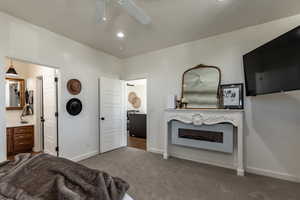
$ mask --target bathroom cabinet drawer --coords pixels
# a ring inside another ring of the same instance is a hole
[[[14,152],[17,153],[21,153],[27,151],[31,151],[33,146],[33,141],[31,139],[27,140],[23,140],[25,139],[21,140],[15,140],[14,145]]]
[[[14,128],[14,134],[22,134],[33,133],[33,126],[27,126],[25,127],[20,127]]]
[[[10,155],[20,153],[30,152],[32,149],[34,145],[34,126],[25,126],[23,127],[7,128],[7,149],[8,155]]]
[[[15,134],[14,137],[14,141],[27,140],[32,140],[33,138],[33,134],[32,133],[28,133],[26,134]]]
[[[32,146],[31,144],[21,143],[20,144],[15,146],[14,149],[14,153],[22,153],[26,152],[31,151],[32,147]]]

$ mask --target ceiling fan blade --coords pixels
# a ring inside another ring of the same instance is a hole
[[[103,22],[107,20],[106,12],[107,0],[96,0],[96,18],[97,22]]]
[[[148,16],[142,8],[138,7],[134,1],[132,0],[119,0],[119,2],[118,2],[121,6],[123,8],[133,17],[138,21],[143,24],[149,24],[151,23],[151,19],[150,16]]]

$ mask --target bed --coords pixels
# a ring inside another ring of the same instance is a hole
[[[123,199],[124,200],[134,200],[127,194],[126,193]]]
[[[79,200],[83,199],[98,200],[133,200],[127,193],[129,187],[128,183],[120,178],[114,177],[105,172],[91,169],[79,164],[66,159],[54,157],[47,154],[39,154],[33,156],[29,154],[20,154],[15,157],[15,161],[7,161],[0,164],[0,199],[9,200]]]

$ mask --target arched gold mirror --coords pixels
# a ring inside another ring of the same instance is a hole
[[[186,109],[209,108],[218,108],[220,103],[219,96],[219,91],[221,79],[221,73],[219,68],[212,66],[199,65],[195,67],[188,70],[184,72],[182,80],[182,100],[186,105]]]

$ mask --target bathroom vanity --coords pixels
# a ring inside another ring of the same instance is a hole
[[[7,135],[7,154],[9,155],[13,155],[19,153],[31,152],[34,145],[34,126],[32,125],[18,125],[20,126],[11,127],[7,127],[6,131]]]
[[[24,153],[31,152],[33,148],[34,144],[34,125],[33,112],[28,117],[25,109],[27,105],[30,105],[29,96],[29,92],[26,96],[26,83],[24,79],[16,78],[6,78],[6,85],[5,83],[6,91],[6,123],[7,145],[7,156],[14,155],[20,153]],[[24,116],[27,116],[26,120],[22,120]]]

